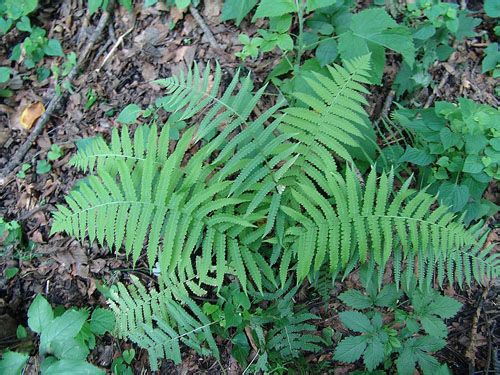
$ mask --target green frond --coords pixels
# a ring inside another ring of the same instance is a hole
[[[170,359],[177,363],[181,363],[181,344],[187,345],[199,353],[204,355],[209,354],[218,358],[219,352],[210,328],[213,324],[192,299],[188,297],[180,286],[171,284],[158,291],[154,288],[147,290],[141,282],[135,277],[131,276],[133,283],[126,288],[122,283],[118,283],[116,289],[112,290],[111,298],[109,304],[115,315],[116,321],[116,333],[118,337],[130,339],[140,347],[147,350],[152,371],[158,371],[158,359]]]

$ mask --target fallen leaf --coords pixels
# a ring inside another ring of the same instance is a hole
[[[29,105],[22,111],[20,118],[20,123],[22,127],[26,129],[30,129],[33,125],[41,116],[45,111],[45,107],[41,102],[37,102]]]
[[[170,16],[172,17],[172,21],[174,25],[175,24],[179,21],[183,19],[184,15],[188,8],[180,9],[176,7],[171,7],[170,12]]]

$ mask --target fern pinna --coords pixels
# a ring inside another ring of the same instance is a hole
[[[188,74],[157,81],[166,89],[167,96],[158,99],[150,124],[137,127],[131,138],[128,128],[114,129],[109,146],[101,137],[86,143],[72,160],[73,165],[91,175],[79,183],[54,215],[52,233],[64,231],[80,239],[87,237],[118,251],[122,246],[135,264],[144,253],[152,270],[159,263],[161,284],[168,280],[166,290],[190,308],[192,320],[186,326],[175,317],[184,307],[173,302],[162,309],[162,316],[134,306],[134,298],[155,307],[155,292],[141,289],[130,298],[124,289],[116,297],[116,312],[118,322],[125,321],[129,311],[142,311],[132,314],[134,325],[121,325],[120,332],[148,349],[153,358],[169,357],[169,352],[178,353],[174,343],[180,337],[194,340],[199,335],[191,335],[197,324],[203,325],[207,344],[213,346],[206,332],[206,321],[196,310],[188,294],[204,295],[211,288],[220,289],[229,275],[234,275],[246,291],[254,286],[262,292],[264,284],[284,285],[295,270],[297,283],[327,267],[332,274],[353,269],[357,263],[373,262],[383,269],[391,258],[397,281],[403,268],[430,283],[435,276],[440,285],[447,274],[449,282],[497,277],[499,258],[477,244],[478,227],[467,229],[444,207],[435,207],[435,198],[424,191],[412,191],[409,179],[399,189],[395,189],[393,171],[377,175],[373,168],[363,184],[353,166],[356,161],[370,162],[374,137],[364,109],[367,79],[370,67],[369,55],[329,68],[330,78],[317,75],[307,80],[311,94],[297,94],[296,99],[304,106],[281,109],[282,101],[256,117],[251,114],[264,93],[264,87],[253,94],[250,76],[242,79],[236,74],[222,95],[218,95],[222,73],[218,64],[212,76],[208,66],[202,74],[196,65]],[[191,123],[173,148],[169,127],[187,121]],[[159,125],[163,112],[172,113],[165,124]],[[191,340],[191,345],[203,352],[205,345]],[[168,288],[179,289],[181,284],[184,292],[175,294]]]

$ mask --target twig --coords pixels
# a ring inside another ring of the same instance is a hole
[[[467,349],[465,355],[466,358],[469,359],[469,372],[472,370],[474,372],[476,356],[476,338],[478,326],[479,319],[483,305],[483,300],[487,297],[489,290],[489,285],[484,287],[483,286],[483,291],[478,300],[477,305],[476,312],[473,317],[471,330],[470,335],[470,341]]]
[[[204,20],[195,7],[191,6],[189,8],[191,13],[195,20],[201,28],[203,32],[207,38],[212,48],[217,49],[221,49],[212,32]]]
[[[391,105],[392,105],[395,94],[395,92],[394,90],[390,90],[387,96],[383,106],[379,120],[382,118],[387,118]]]
[[[17,150],[10,160],[2,170],[0,174],[0,186],[3,186],[7,176],[22,162],[26,154],[35,140],[41,133],[50,118],[55,110],[60,104],[67,94],[67,90],[60,94],[52,97],[46,110],[38,120],[35,126],[25,141]],[[96,28],[87,42],[80,55],[76,65],[72,69],[61,85],[63,87],[68,87],[77,75],[79,70],[89,55],[95,43],[100,36],[109,19],[113,1],[110,1],[108,10],[102,13]]]
[[[100,71],[112,56],[118,47],[122,44],[125,37],[132,32],[135,26],[135,24],[123,34],[120,36],[111,49],[105,57],[101,64],[100,65],[95,71],[97,73],[101,72]]]

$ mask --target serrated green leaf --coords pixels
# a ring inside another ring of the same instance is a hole
[[[433,314],[439,316],[444,319],[448,319],[454,317],[462,307],[462,304],[453,298],[446,296],[436,296],[432,302],[427,309],[428,314]]]
[[[339,295],[339,299],[347,305],[352,308],[357,309],[365,309],[371,307],[373,304],[370,298],[359,291],[353,289],[342,293]]]
[[[434,316],[425,316],[421,318],[421,322],[424,329],[429,335],[444,338],[446,337],[448,333],[447,328],[443,321],[439,318]]]
[[[373,339],[369,341],[363,355],[365,365],[369,371],[373,371],[385,358],[384,351],[384,345],[377,336],[373,338]]]
[[[435,157],[429,154],[425,151],[408,146],[406,149],[404,154],[399,158],[398,162],[409,162],[421,166],[426,166],[432,163],[435,159]]]
[[[402,293],[397,288],[395,284],[390,284],[383,287],[376,297],[375,301],[375,305],[382,307],[390,307],[394,306],[396,302],[400,297]]]
[[[335,350],[334,357],[335,360],[343,362],[350,363],[357,361],[361,356],[364,352],[367,345],[366,338],[363,336],[346,337],[338,344]]]
[[[347,311],[339,313],[339,315],[342,322],[347,328],[353,331],[361,333],[369,332],[372,328],[370,321],[366,315],[360,312],[356,311]]]

